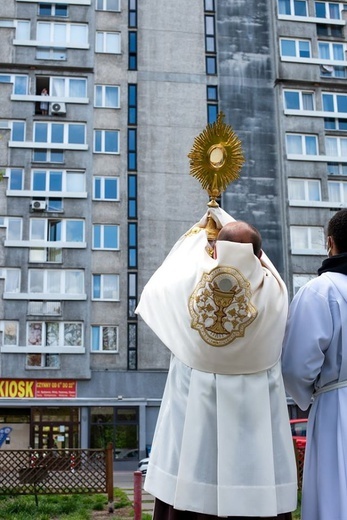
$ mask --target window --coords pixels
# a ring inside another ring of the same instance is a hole
[[[319,36],[326,37],[343,38],[343,28],[340,26],[324,24],[318,24],[316,25],[317,35]]]
[[[93,227],[93,249],[114,250],[119,250],[119,225],[94,224]]]
[[[48,262],[53,263],[62,263],[62,248],[52,248],[54,247],[39,248],[35,247],[29,249],[29,263],[44,263]]]
[[[48,48],[44,47],[38,47],[36,53],[36,59],[40,60],[56,60],[60,61],[62,60],[66,60],[66,54],[65,50],[61,49]]]
[[[339,182],[340,181],[328,181],[329,201],[343,204],[347,204],[347,183],[343,181]]]
[[[41,16],[46,16],[67,17],[68,15],[68,9],[67,5],[63,4],[40,3],[39,6],[38,10],[38,14]]]
[[[9,190],[23,190],[24,172],[24,170],[20,168],[11,168],[8,173],[9,178],[8,185]]]
[[[278,6],[279,14],[282,15],[303,16],[307,16],[307,4],[306,0],[278,0]]]
[[[215,38],[215,16],[213,15],[205,15],[205,51],[208,52],[215,53],[216,51]]]
[[[328,175],[347,175],[347,163],[327,163],[327,171]]]
[[[119,274],[94,274],[92,278],[92,300],[100,300],[119,301]]]
[[[11,123],[10,121],[11,135],[11,140],[15,142],[24,142],[25,140],[25,122],[23,121],[12,121]]]
[[[347,121],[346,119],[342,119],[336,118],[337,119],[331,118],[324,118],[324,128],[327,130],[334,130],[347,131]]]
[[[114,453],[116,459],[127,459],[138,460],[139,453],[138,449],[139,427],[138,409],[135,407],[92,407],[90,419],[90,445],[92,449],[104,449],[110,441],[115,446]]]
[[[128,66],[129,70],[137,70],[137,32],[135,31],[129,31],[128,34]]]
[[[29,269],[29,293],[36,293],[61,294],[80,295],[84,294],[84,272],[81,270],[58,270],[52,269],[48,270],[42,269]]]
[[[37,353],[33,354],[28,354],[26,357],[26,368],[47,368],[56,369],[60,367],[60,359],[58,354],[44,354]]]
[[[34,241],[55,242],[77,242],[79,243],[84,241],[84,220],[68,219],[63,220],[57,219],[50,219],[32,218],[30,221],[30,240]]]
[[[291,240],[292,254],[325,254],[324,227],[296,226],[291,226],[290,229]]]
[[[135,311],[137,304],[137,273],[128,273],[128,317],[132,319],[136,319],[136,315]]]
[[[128,87],[128,124],[131,125],[136,125],[137,123],[137,85],[135,84],[129,84]]]
[[[216,75],[217,73],[217,66],[216,57],[214,56],[206,56],[206,74],[211,75]]]
[[[84,78],[77,78],[55,77],[51,77],[49,81],[49,91],[51,96],[63,97],[74,98],[83,98],[87,96],[87,80]]]
[[[39,192],[72,192],[70,193],[79,192],[85,192],[85,173],[79,171],[57,170],[38,170],[34,169],[31,173],[31,190]]]
[[[299,289],[312,279],[316,278],[317,274],[303,274],[305,275],[298,274],[294,274],[293,277],[293,288],[294,296],[298,291]]]
[[[317,155],[318,146],[317,141],[317,136],[312,135],[290,134],[286,134],[286,142],[287,154],[300,155]]]
[[[207,86],[207,121],[209,124],[213,124],[217,119],[218,113],[218,87],[216,86]]]
[[[342,94],[338,94],[322,93],[322,100],[323,110],[328,112],[347,113],[347,95]]]
[[[136,370],[138,361],[137,358],[137,323],[130,323],[129,321],[128,326],[128,370]]]
[[[61,348],[68,347],[78,347],[83,345],[83,324],[80,322],[27,322],[27,346],[50,347],[57,347]]]
[[[16,40],[30,40],[30,22],[25,20],[17,20],[15,21],[16,31]]]
[[[330,2],[315,2],[315,15],[317,18],[334,19],[339,20],[337,19],[342,19],[341,12],[344,8],[344,4],[335,2],[334,3]]]
[[[344,52],[345,49],[344,44],[340,43],[327,42],[323,42],[318,42],[319,59],[338,61],[345,61]]]
[[[22,218],[18,217],[0,217],[0,227],[5,227],[6,229],[6,239],[11,241],[16,240],[21,240],[22,238]]]
[[[280,40],[281,50],[281,56],[287,57],[306,58],[310,58],[311,54],[310,41],[308,40],[283,39],[282,39]]]
[[[135,175],[128,175],[128,218],[133,219],[137,218],[137,176]]]
[[[114,326],[95,326],[97,325],[91,327],[92,332],[91,337],[91,348],[92,352],[118,352],[118,327]]]
[[[346,67],[340,66],[321,65],[320,69],[320,73],[321,77],[328,77],[343,78],[347,77],[346,71]]]
[[[46,47],[53,46],[58,46],[62,47],[71,46],[88,46],[88,25],[86,24],[65,23],[47,22],[37,22],[37,34],[36,39],[38,44],[42,44]]]
[[[37,149],[33,150],[33,162],[38,162],[59,163],[63,163],[64,161],[64,153],[63,151],[47,150],[46,150]]]
[[[119,154],[119,130],[94,130],[94,153],[100,153]]]
[[[288,182],[289,200],[302,201],[321,201],[321,184],[319,180],[297,179],[289,179]]]
[[[96,200],[102,200],[119,201],[119,177],[94,177],[94,189],[93,198]]]
[[[204,0],[204,10],[207,11],[215,11],[215,6],[214,4],[215,0]]]
[[[0,322],[0,331],[2,331],[2,345],[5,346],[17,346],[18,344],[18,322],[16,321],[11,321],[8,320]]]
[[[19,268],[0,268],[0,278],[5,279],[4,293],[20,293],[21,271]]]
[[[105,53],[120,54],[121,50],[121,37],[120,33],[116,32],[106,32],[96,31],[96,43],[95,50],[96,52]]]
[[[310,110],[310,111],[314,110],[314,93],[310,92],[290,90],[285,90],[284,95],[285,109],[292,110]]]
[[[58,123],[34,122],[34,142],[39,143],[47,143],[85,144],[86,140],[86,125],[78,123]]]
[[[96,10],[113,11],[120,11],[120,0],[96,0]]]
[[[28,76],[24,75],[23,75],[0,74],[0,83],[8,83],[13,84],[13,89],[12,93],[18,95],[27,95],[28,93]]]
[[[100,107],[105,108],[119,108],[120,104],[119,102],[120,96],[120,90],[119,86],[103,85],[95,85],[95,97],[94,106],[100,108]]]
[[[137,0],[129,0],[128,9],[128,24],[129,28],[136,28],[137,26]]]
[[[325,147],[326,155],[329,156],[347,156],[347,138],[337,137],[325,137]]]
[[[137,129],[133,128],[129,128],[127,133],[128,137],[128,163],[127,165],[128,171],[136,171],[137,169]]]
[[[128,226],[128,267],[131,268],[136,268],[137,266],[137,223],[133,222],[135,223],[129,223]]]

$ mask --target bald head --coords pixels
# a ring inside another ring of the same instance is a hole
[[[262,253],[261,249],[262,241],[261,236],[259,232],[256,228],[249,224],[243,221],[235,221],[227,224],[221,229],[218,235],[217,240],[218,240],[242,243],[252,243],[254,253],[259,259]]]

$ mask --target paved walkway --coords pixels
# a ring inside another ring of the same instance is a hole
[[[134,502],[134,472],[128,471],[115,471],[114,474],[114,486],[124,490],[127,494],[132,503]],[[142,489],[142,512],[151,514],[153,512],[154,500],[153,496],[144,491],[142,487]],[[144,479],[142,476],[142,486]]]

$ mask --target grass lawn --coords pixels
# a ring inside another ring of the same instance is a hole
[[[115,499],[114,504],[115,508],[113,513],[108,513],[108,504],[106,495],[42,495],[38,496],[38,506],[36,506],[35,496],[16,496],[12,497],[8,496],[0,495],[0,520],[7,520],[100,520],[108,518],[114,520],[129,520],[134,518],[134,513],[133,506],[131,502],[124,491],[117,488],[113,491]],[[143,512],[142,520],[151,520],[151,515]]]

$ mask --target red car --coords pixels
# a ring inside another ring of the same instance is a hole
[[[304,448],[306,445],[307,420],[307,418],[302,418],[300,419],[294,419],[290,420],[290,423],[293,439],[295,439],[298,447],[300,448],[300,447]]]

